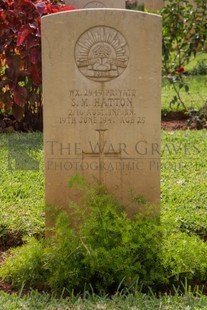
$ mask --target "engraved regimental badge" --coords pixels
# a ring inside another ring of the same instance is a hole
[[[98,26],[90,29],[83,33],[79,38],[76,43],[75,50],[75,58],[77,66],[80,72],[86,77],[94,81],[103,82],[111,80],[120,76],[127,66],[129,57],[129,51],[127,42],[123,35],[118,31],[110,27],[104,26]]]

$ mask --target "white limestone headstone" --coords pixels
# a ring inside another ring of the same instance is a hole
[[[51,205],[66,209],[70,200],[79,199],[78,194],[68,188],[68,179],[77,174],[82,174],[91,184],[98,182],[103,182],[113,196],[126,206],[129,216],[147,207],[142,203],[144,199],[155,206],[155,212],[159,212],[160,188],[160,162],[159,147],[160,143],[161,61],[161,18],[157,15],[135,11],[116,9],[88,9],[70,11],[42,17],[42,43],[44,130],[45,175],[45,192],[47,205]]]

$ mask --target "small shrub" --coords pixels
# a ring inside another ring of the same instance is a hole
[[[168,223],[161,226],[158,218],[149,217],[149,211],[138,214],[132,219],[128,218],[124,209],[118,202],[113,199],[101,185],[90,189],[81,177],[76,176],[69,184],[79,190],[84,189],[85,194],[82,200],[81,206],[71,203],[70,207],[74,208],[72,220],[78,219],[79,224],[74,228],[71,220],[65,212],[59,213],[53,234],[44,241],[38,241],[33,238],[29,239],[27,244],[12,251],[11,255],[0,268],[0,277],[11,282],[17,286],[28,285],[34,288],[50,288],[55,292],[60,293],[64,290],[70,293],[81,293],[92,290],[96,293],[114,293],[118,290],[133,292],[138,288],[145,291],[150,287],[155,290],[162,285],[170,285],[186,280],[206,280],[207,276],[207,246],[198,236],[190,235],[177,229],[167,227]],[[144,207],[148,209],[148,204]]]
[[[188,114],[187,125],[190,129],[200,129],[207,128],[207,101],[206,101],[203,106],[199,109],[198,110],[194,109],[193,110],[189,110]]]
[[[83,185],[86,191],[85,199],[81,206],[73,205],[74,209],[73,221],[76,216],[79,220],[79,228],[73,229],[67,214],[63,212],[58,215],[56,226],[54,233],[51,237],[46,240],[44,244],[33,239],[26,245],[12,252],[14,256],[6,261],[0,272],[0,276],[10,281],[19,286],[25,283],[29,284],[36,288],[42,280],[46,286],[51,288],[55,291],[60,292],[65,288],[69,291],[81,292],[92,287],[96,293],[104,291],[110,293],[116,291],[118,287],[123,288],[130,288],[132,284],[138,282],[144,287],[151,286],[164,281],[163,272],[159,257],[161,232],[158,219],[154,218],[150,218],[144,214],[137,216],[133,219],[129,219],[123,209],[105,190],[101,185],[95,189],[87,188]]]
[[[33,237],[28,239],[26,244],[20,247],[13,249],[9,254],[7,258],[5,263],[1,266],[0,271],[0,277],[9,282],[13,283],[15,286],[20,287],[24,285],[34,286],[38,286],[45,282],[44,273],[42,269],[42,260],[43,256],[42,256],[44,245],[43,241],[37,240]]]
[[[64,213],[60,213],[57,219],[56,228],[53,236],[48,239],[43,253],[44,270],[46,271],[47,275],[46,283],[50,287],[55,291],[61,291],[65,288],[72,292],[75,288],[77,292],[78,290],[83,291],[85,282],[87,282],[87,274],[85,266],[83,264],[83,259],[86,254],[87,256],[86,250],[77,233],[71,227],[66,213],[62,212]]]
[[[207,253],[207,245],[197,236],[190,236],[184,232],[176,232],[169,235],[163,240],[162,256],[163,260],[163,265],[166,271],[166,276],[171,283],[179,281],[181,284],[185,279],[194,280],[206,280],[207,276],[207,259],[206,261]]]

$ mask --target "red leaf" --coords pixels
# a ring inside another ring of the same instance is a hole
[[[45,7],[45,9],[46,10],[43,12],[47,14],[52,13],[52,8],[51,4],[47,4]]]
[[[23,26],[21,31],[18,33],[17,42],[17,46],[23,45],[22,44],[29,34],[32,33],[32,29],[28,26],[30,25],[27,25]]]
[[[185,71],[184,67],[178,67],[180,68],[176,69],[176,73],[183,73]]]
[[[39,48],[32,48],[34,49],[30,49],[30,54],[29,52],[30,57],[29,58],[31,63],[33,64],[37,64],[39,61],[40,56],[40,52]]]
[[[59,8],[58,8],[54,6],[52,6],[51,11],[51,13],[55,13],[59,12]]]
[[[20,65],[21,64],[20,60],[20,56],[18,55],[11,55],[7,56],[7,60],[6,58],[7,64],[8,66],[16,71],[19,71]]]
[[[36,36],[31,36],[29,40],[30,41],[26,43],[28,43],[28,49],[30,49],[34,47],[37,47],[38,46],[40,50],[40,38]]]
[[[26,102],[27,96],[27,91],[25,87],[19,86],[14,90],[14,101],[18,106],[23,107],[24,107]]]
[[[41,75],[36,65],[31,65],[33,66],[29,67],[29,69],[28,69],[31,75],[31,77],[35,85],[38,86],[41,84]]]
[[[5,21],[6,17],[6,12],[5,11],[1,9],[0,12],[0,20],[1,20]]]
[[[17,1],[15,0],[15,5],[18,7],[16,8],[20,8],[24,6],[30,8],[28,7],[32,8],[36,8],[35,7],[34,3],[30,0],[21,0]]]
[[[21,78],[25,78],[25,77],[30,75],[30,73],[26,70],[21,70],[18,72],[18,76],[21,80]]]
[[[15,104],[13,104],[12,109],[12,113],[17,120],[20,121],[22,120],[24,113],[24,108],[21,107]]]
[[[60,8],[60,11],[66,11],[71,10],[75,10],[76,8],[72,6],[64,6]]]
[[[14,79],[14,75],[15,71],[11,68],[6,68],[5,72],[7,77],[12,78],[10,79]]]

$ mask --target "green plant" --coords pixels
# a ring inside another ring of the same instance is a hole
[[[72,7],[60,5],[55,3],[60,1],[34,0],[0,0],[0,23],[1,27],[0,56],[0,109],[7,113],[12,113],[19,122],[24,118],[24,122],[29,123],[32,129],[42,129],[42,105],[41,54],[41,16],[66,10],[72,9]]]
[[[39,241],[32,237],[30,237],[25,245],[12,250],[9,254],[8,258],[5,264],[2,265],[0,271],[0,277],[9,282],[14,283],[16,286],[21,287],[27,285],[37,286],[41,287],[44,282],[44,274],[42,271],[42,259],[43,243],[40,239]]]
[[[183,73],[183,78],[189,86],[189,93],[186,92],[184,88],[180,89],[180,95],[185,104],[186,110],[188,110],[184,112],[188,112],[190,110],[198,109],[199,110],[204,104],[207,99],[206,95],[207,75],[192,75],[188,74],[184,75]],[[169,106],[170,99],[174,97],[175,95],[174,89],[172,85],[167,79],[163,79],[162,92],[162,110],[164,110],[168,112],[172,112],[172,108],[177,110],[175,111],[183,111],[184,113],[182,105],[181,104],[178,108],[177,105],[172,106],[174,105]],[[196,58],[191,61],[188,67],[186,67],[186,71],[190,72],[194,67],[196,62],[197,55]]]
[[[182,98],[181,92],[184,89],[188,94],[189,90],[189,86],[184,78],[185,72],[185,67],[189,62],[192,55],[195,55],[205,47],[206,41],[207,21],[206,16],[207,4],[205,0],[195,0],[195,6],[192,5],[189,0],[168,0],[161,11],[161,13],[163,20],[163,75],[173,87],[175,94],[170,102],[170,107],[175,104],[180,105],[186,110],[186,105]]]
[[[129,9],[133,10],[144,11],[144,1],[141,3],[137,3],[137,1],[135,0],[129,0],[127,1],[126,2],[126,8]]]
[[[103,291],[111,293],[117,290],[117,288],[129,288],[138,281],[140,285],[146,288],[149,285],[155,285],[165,280],[159,256],[161,231],[158,218],[150,218],[145,214],[138,215],[133,219],[129,219],[123,209],[105,190],[102,186],[98,186],[96,189],[88,187],[83,183],[85,195],[85,199],[81,206],[74,205],[73,223],[76,218],[79,220],[79,226],[74,229],[66,213],[60,213],[57,219],[56,227],[51,237],[47,239],[44,247],[33,239],[25,246],[13,252],[17,256],[8,259],[0,272],[0,276],[8,280],[12,281],[17,285],[21,285],[26,282],[34,287],[38,287],[39,281],[44,280],[45,285],[50,287],[54,290],[60,292],[65,288],[69,291],[82,292],[87,289],[93,288],[95,292],[99,292]],[[37,252],[32,251],[36,246]],[[74,178],[79,182],[80,178]]]
[[[199,60],[196,65],[193,69],[194,70],[190,71],[190,74],[195,75],[207,75],[207,58],[205,59]]]
[[[180,283],[186,279],[195,281],[202,280],[206,280],[207,274],[207,263],[206,259],[207,253],[207,244],[201,241],[198,236],[190,236],[186,233],[182,232],[176,232],[178,233],[171,234],[165,237],[163,241],[162,249],[163,253],[162,257],[163,261],[163,265],[166,270],[166,275],[170,281],[176,283]]]
[[[198,129],[207,128],[207,100],[204,105],[204,106],[197,110],[198,109],[189,110],[188,114],[189,118],[188,117],[187,123],[188,127],[192,129]]]
[[[15,133],[11,134],[0,134],[0,164],[1,168],[0,199],[0,226],[6,226],[9,232],[13,233],[20,232],[24,235],[36,235],[43,234],[45,226],[44,221],[44,184],[42,138],[42,133]],[[25,151],[25,157],[33,160],[40,165],[35,169],[25,170],[26,164],[21,161],[24,156],[20,155],[23,150]],[[21,165],[19,166],[16,162],[20,159]],[[33,144],[33,148],[30,152],[30,145],[32,148]],[[15,145],[15,151],[13,148]]]
[[[186,280],[180,288],[174,288],[171,293],[161,294],[158,296],[152,292],[148,294],[143,294],[138,291],[133,294],[118,293],[113,296],[101,295],[96,295],[93,293],[85,291],[83,296],[74,297],[73,295],[69,298],[51,296],[47,293],[42,293],[32,290],[27,295],[21,296],[18,294],[7,294],[0,290],[0,306],[1,310],[33,309],[38,310],[55,310],[59,309],[64,310],[89,310],[87,309],[126,310],[138,309],[145,310],[163,309],[167,310],[184,309],[206,310],[207,306],[207,297],[204,292],[198,289],[193,290]]]

